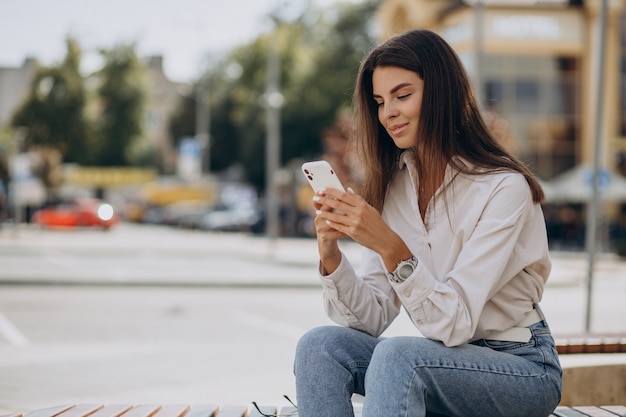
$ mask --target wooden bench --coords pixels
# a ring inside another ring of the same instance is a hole
[[[263,417],[253,406],[222,406],[211,404],[187,405],[129,405],[121,404],[109,405],[87,404],[79,404],[77,405],[66,405],[42,409],[25,413],[8,414],[0,417],[184,417]],[[262,413],[275,414],[280,411],[280,415],[296,415],[294,407],[279,407],[261,406]]]
[[[156,405],[109,405],[82,404],[78,405],[67,405],[37,410],[24,414],[18,413],[5,415],[0,417],[261,417],[258,411],[252,407],[236,406],[222,407],[210,404],[202,405],[168,405],[164,406]],[[626,406],[621,405],[596,407],[585,406],[575,407],[558,407],[550,417],[605,417],[626,416]],[[270,415],[278,413],[279,416],[297,416],[295,407],[287,407],[261,406],[262,412]],[[355,417],[361,417],[361,409],[358,404],[355,411]]]
[[[557,348],[558,354],[605,353],[626,353],[626,334],[577,334],[575,335],[556,336],[554,337]]]
[[[594,417],[605,417],[626,416],[626,406],[619,405],[617,406],[607,406],[595,407],[587,406],[567,407],[559,406],[551,416],[560,417],[583,417],[587,416]]]

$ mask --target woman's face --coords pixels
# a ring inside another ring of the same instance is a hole
[[[374,69],[372,77],[374,99],[378,105],[378,117],[380,122],[386,130],[398,148],[407,149],[417,145],[417,130],[420,116],[424,83],[421,77],[415,72],[398,67],[388,66],[379,66]]]

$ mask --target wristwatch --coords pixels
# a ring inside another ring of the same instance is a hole
[[[388,274],[390,280],[396,283],[401,283],[405,281],[414,271],[417,267],[418,261],[416,257],[412,256],[411,258],[398,262],[396,268],[393,272]]]

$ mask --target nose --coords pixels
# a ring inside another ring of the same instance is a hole
[[[391,103],[385,102],[384,104],[379,107],[379,117],[383,120],[387,119],[391,119],[397,116],[398,113],[396,107]]]

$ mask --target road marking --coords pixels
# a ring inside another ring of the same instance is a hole
[[[12,346],[22,347],[30,345],[30,341],[1,311],[0,314],[0,333]]]

